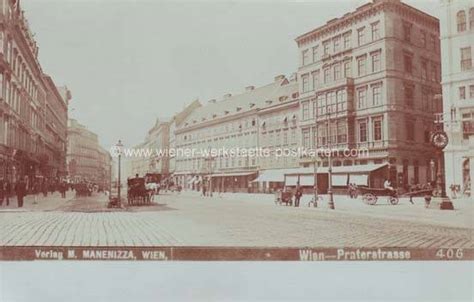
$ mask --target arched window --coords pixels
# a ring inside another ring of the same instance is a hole
[[[470,29],[470,30],[474,30],[474,8],[470,8],[469,13]]]
[[[457,28],[458,32],[461,32],[466,30],[466,16],[465,11],[462,10],[457,13]]]

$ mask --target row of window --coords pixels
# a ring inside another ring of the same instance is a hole
[[[233,168],[254,167],[256,166],[256,157],[221,157],[215,159],[210,163],[204,159],[189,159],[177,160],[176,166],[178,170],[200,171],[201,169],[208,170],[210,166],[214,172],[217,169]]]
[[[340,34],[328,39],[324,40],[321,45],[315,45],[310,49],[306,49],[302,51],[302,65],[304,66],[318,61],[322,58],[331,54],[336,54],[342,51],[351,49],[352,45],[351,46],[352,31],[347,31],[347,32]],[[371,23],[370,27],[363,26],[363,27],[357,29],[357,46],[361,46],[369,42],[375,41],[381,38],[382,34],[381,35],[380,20],[375,22]],[[370,40],[367,38],[370,33]],[[321,46],[322,52],[320,49]]]
[[[420,77],[424,80],[436,82],[440,82],[440,78],[439,67],[437,63],[433,61],[431,62],[425,58],[421,58],[420,63]],[[408,52],[404,52],[403,58],[404,68],[404,72],[411,75],[415,75],[415,70],[413,54]]]
[[[463,10],[462,10],[458,12],[456,16],[457,26],[457,30],[458,32],[462,32],[467,30],[467,23],[466,12]],[[470,30],[474,30],[474,8],[470,8],[469,11],[469,28]]]
[[[404,20],[402,24],[403,28],[403,39],[405,42],[412,43],[415,41],[420,42],[421,47],[438,53],[439,49],[437,41],[439,41],[438,37],[432,34],[429,35],[429,44],[428,41],[428,35],[425,30],[420,30],[419,34],[419,40],[417,39],[418,37],[413,34],[413,24],[409,22],[405,21]]]
[[[353,77],[352,70],[352,61],[351,59],[335,63],[330,66],[323,68],[323,76],[321,80],[320,75],[320,69],[311,72],[311,84],[310,81],[310,75],[309,73],[301,75],[302,81],[302,91],[307,92],[318,89],[322,84],[327,84],[345,78],[349,78]],[[368,57],[367,53],[356,58],[357,65],[356,76],[360,77],[368,74],[377,72],[382,70],[381,54],[381,50],[370,52],[370,65],[367,64]]]
[[[261,145],[264,147],[281,146],[285,146],[291,144],[295,144],[297,143],[297,139],[296,128],[292,128],[294,129],[288,130],[288,129],[272,131],[267,133],[262,133],[261,139]]]
[[[15,78],[25,89],[31,98],[37,99],[38,93],[38,89],[36,84],[33,78],[32,73],[27,66],[24,60],[19,51],[15,46],[11,38],[5,38],[5,33],[0,30],[0,54],[4,55],[12,70]]]

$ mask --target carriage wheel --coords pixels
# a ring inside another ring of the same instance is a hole
[[[392,196],[390,196],[389,199],[389,203],[392,205],[396,205],[400,202],[399,201],[398,197]]]
[[[364,193],[363,199],[364,203],[368,204],[369,205],[375,205],[377,201],[377,196],[371,193],[366,193],[365,195]]]

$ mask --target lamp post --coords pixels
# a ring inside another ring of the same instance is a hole
[[[118,195],[117,199],[118,199],[117,203],[118,207],[121,207],[121,154],[123,145],[120,139],[117,144],[116,143],[118,158]]]
[[[211,153],[212,150],[210,145],[208,149],[209,150],[208,155],[208,171],[209,191],[209,196],[212,197],[213,197],[213,191],[212,193],[213,188],[212,183],[212,176],[213,162],[214,158]]]
[[[328,205],[330,209],[335,209],[333,193],[332,186],[332,152],[330,144],[330,131],[329,131],[331,119],[330,121],[330,111],[327,111],[327,146],[329,150],[328,163],[328,194],[329,198]]]
[[[437,193],[435,197],[440,201],[440,209],[445,210],[453,210],[454,208],[451,200],[447,197],[446,192],[443,175],[441,167],[442,163],[443,149],[449,144],[449,139],[447,134],[443,128],[444,121],[443,114],[438,114],[436,121],[435,119],[436,128],[431,137],[431,143],[436,149],[437,160],[438,168],[437,166],[436,184],[436,188]],[[436,94],[435,99],[439,99],[442,97]]]
[[[432,183],[435,179],[435,163],[433,159],[431,159],[430,163],[431,171],[430,180]]]
[[[317,207],[318,197],[317,174],[318,165],[318,161],[317,154],[315,154],[314,167],[314,201],[313,206],[316,207]],[[317,152],[316,149],[315,152]]]

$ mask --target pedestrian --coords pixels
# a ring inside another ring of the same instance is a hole
[[[299,207],[301,196],[302,198],[302,191],[299,185],[296,187],[295,198],[295,207]]]
[[[41,186],[41,190],[43,194],[43,198],[44,196],[46,199],[48,192],[47,182],[45,178],[42,182]]]
[[[63,198],[67,198],[66,197],[67,184],[63,181],[60,186],[61,197]]]
[[[203,184],[202,187],[202,196],[204,196],[205,198],[206,194],[207,189],[205,184]]]
[[[5,181],[4,188],[4,196],[6,200],[6,205],[9,206],[9,203],[12,190],[12,186],[8,179]]]
[[[15,191],[17,198],[17,203],[18,207],[23,207],[24,199],[25,194],[26,196],[26,184],[24,180],[20,178],[18,182],[16,183],[15,187]]]
[[[39,182],[35,182],[32,186],[32,191],[34,198],[33,204],[37,204],[38,202],[38,195],[40,194],[41,190],[40,184]]]
[[[5,186],[4,179],[2,178],[0,178],[0,206],[4,205],[3,204],[4,199],[5,195]]]

